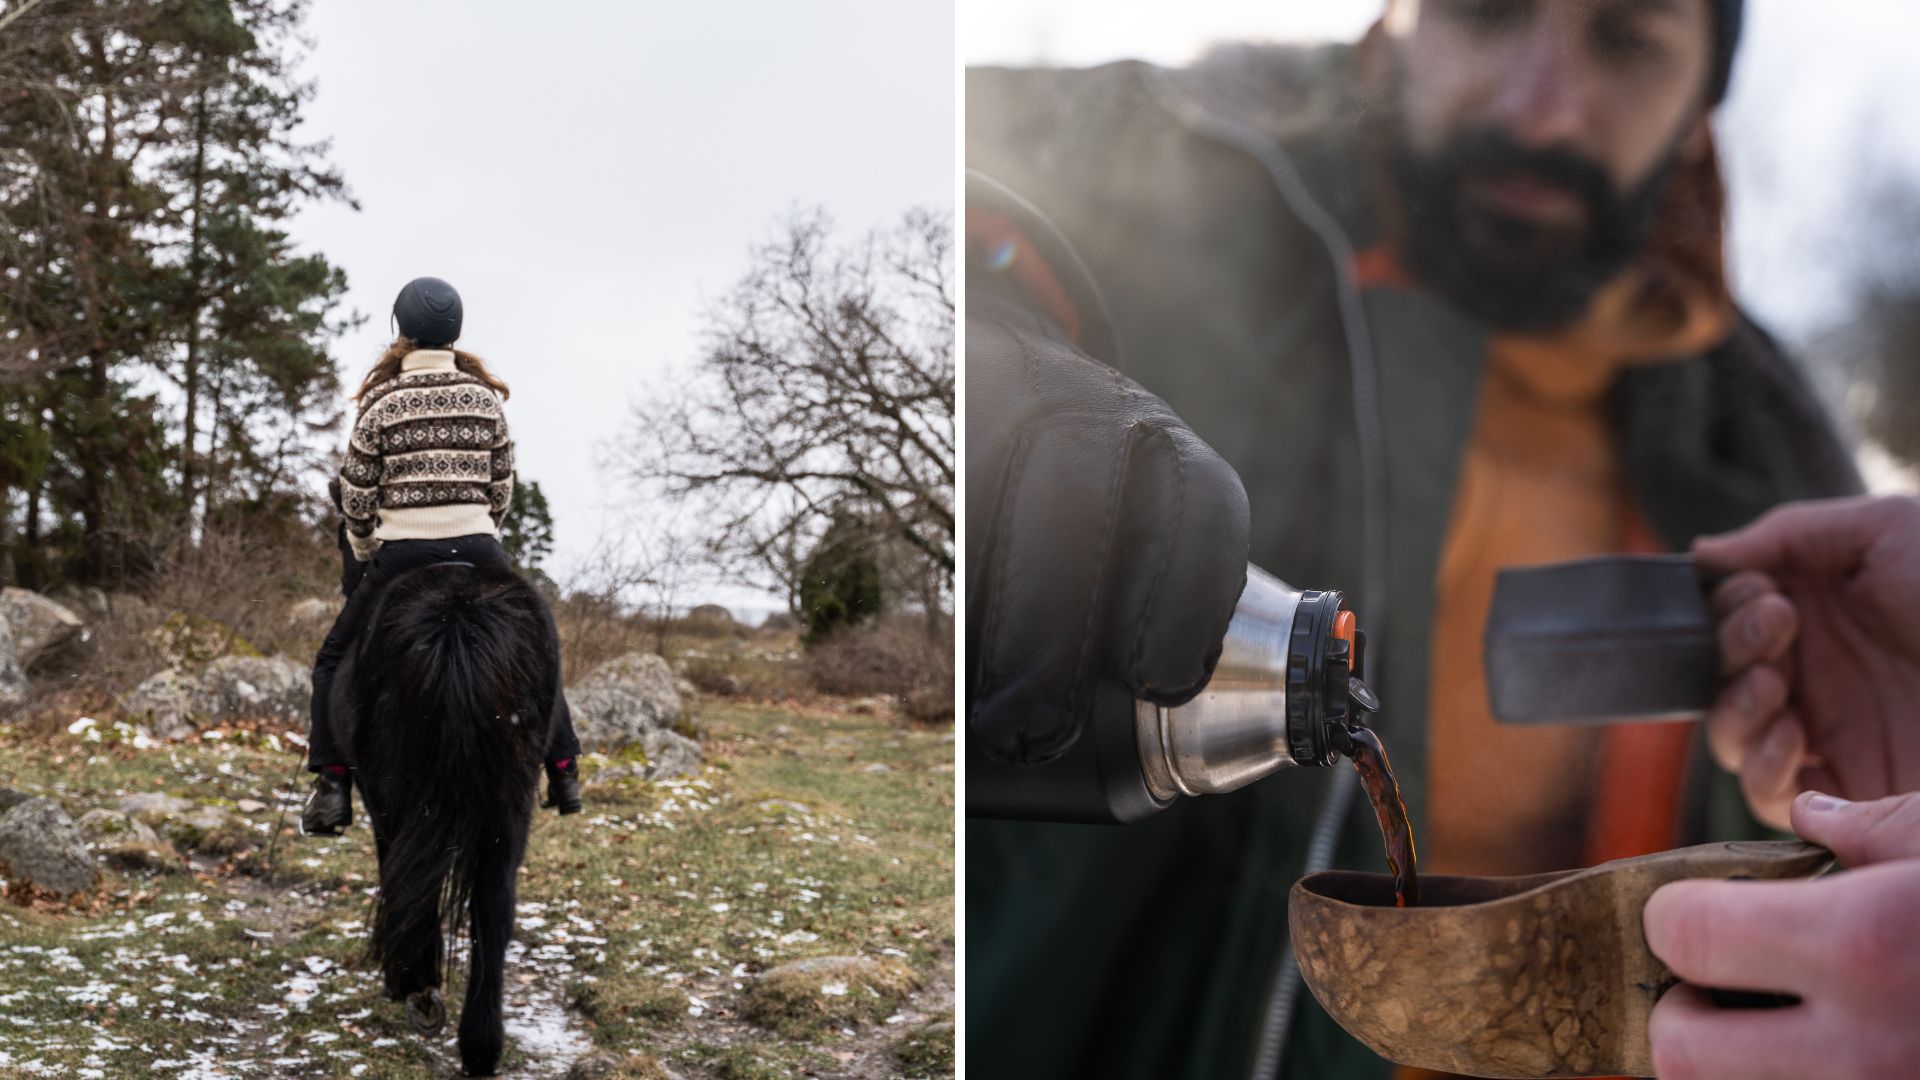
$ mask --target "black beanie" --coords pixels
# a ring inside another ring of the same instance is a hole
[[[1712,0],[1711,6],[1714,19],[1712,65],[1709,74],[1707,102],[1709,107],[1717,106],[1725,98],[1730,82],[1734,57],[1741,34],[1744,11],[1744,0]]]
[[[460,337],[463,313],[459,293],[448,283],[435,277],[420,277],[409,282],[401,291],[394,304],[393,313],[400,334],[422,347],[438,347],[451,344]]]

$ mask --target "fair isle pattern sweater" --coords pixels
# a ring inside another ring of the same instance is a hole
[[[458,369],[451,350],[416,350],[403,358],[399,375],[369,391],[363,398],[340,475],[343,518],[355,556],[365,562],[385,540],[439,539],[484,533],[495,534],[510,502],[513,483],[513,453],[499,396],[481,380]]]

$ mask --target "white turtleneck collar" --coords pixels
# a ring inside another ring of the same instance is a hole
[[[441,349],[417,349],[404,356],[400,369],[402,373],[421,371],[452,371],[457,370],[454,351]]]

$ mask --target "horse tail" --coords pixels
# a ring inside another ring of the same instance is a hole
[[[480,1059],[499,1057],[501,968],[513,912],[513,882],[522,858],[559,681],[558,646],[543,601],[522,577],[503,568],[444,563],[402,575],[388,585],[360,652],[355,684],[359,717],[357,761],[363,783],[379,791],[376,830],[388,839],[369,947],[388,975],[388,988],[437,986],[470,910],[474,918],[473,962],[461,1037],[463,1058],[468,1055],[468,1021],[490,1031],[491,1050],[476,1049]]]

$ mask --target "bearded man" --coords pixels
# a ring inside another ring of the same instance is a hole
[[[1696,724],[1571,728],[1495,726],[1488,710],[1480,644],[1497,569],[1620,551],[1685,550],[1695,537],[1741,526],[1781,501],[1858,491],[1850,456],[1794,367],[1731,298],[1724,271],[1724,196],[1711,125],[1731,74],[1743,6],[1736,0],[1394,0],[1358,45],[1225,48],[1182,70],[1125,62],[1087,70],[972,69],[968,75],[968,754],[1033,766],[1070,749],[1110,685],[1167,705],[1192,697],[1208,677],[1249,560],[1302,587],[1346,589],[1370,632],[1369,667],[1426,871],[1525,875],[1787,825],[1794,728],[1745,758],[1737,778],[1715,769]],[[1286,894],[1317,845],[1352,869],[1383,866],[1362,801],[1328,813],[1331,771],[1296,769],[1230,794],[1191,799],[1124,829],[971,819],[967,839],[967,1062],[984,1077],[1225,1077],[1285,1068],[1300,1077],[1385,1077],[1393,1072],[1288,986]]]

